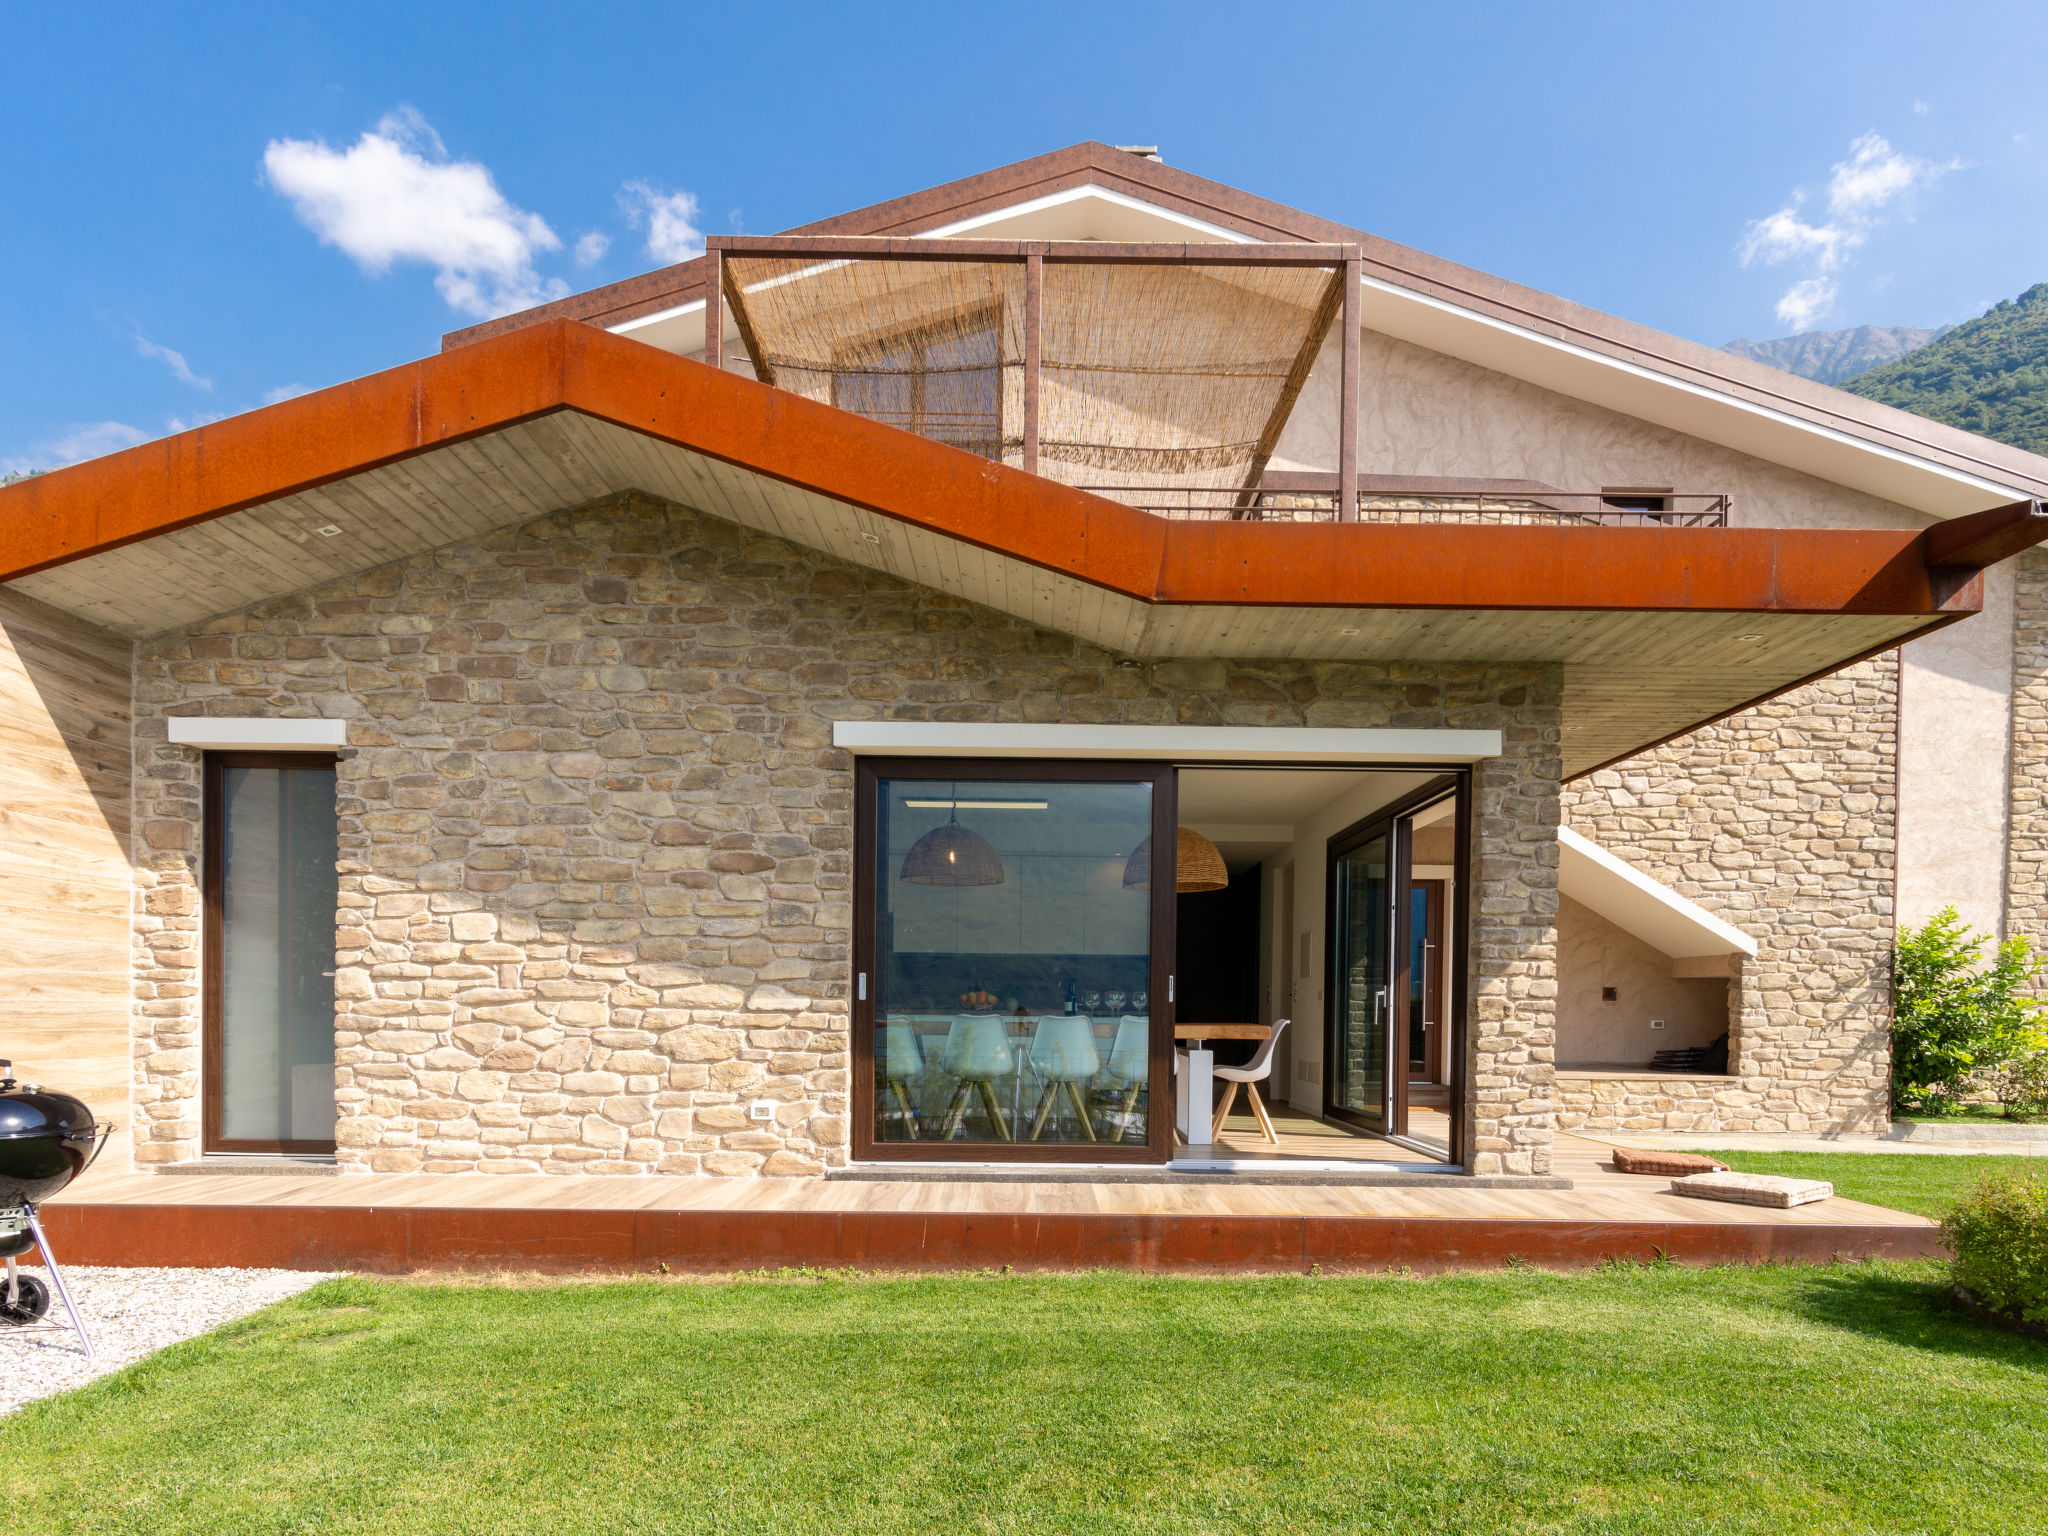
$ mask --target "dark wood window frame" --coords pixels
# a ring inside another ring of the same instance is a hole
[[[1175,907],[1176,765],[1168,761],[1127,761],[864,757],[857,760],[854,877],[854,985],[851,992],[852,1082],[852,1157],[857,1161],[1165,1164],[1172,1160],[1176,1097],[1172,1067]],[[876,958],[877,794],[880,780],[984,782],[1146,782],[1152,789],[1148,1136],[1145,1145],[877,1142],[874,1135]],[[869,978],[863,999],[858,977]]]
[[[202,1153],[332,1154],[336,1149],[335,1141],[224,1139],[221,1134],[223,1083],[223,1030],[222,901],[224,817],[222,813],[224,773],[227,768],[297,768],[338,767],[336,753],[226,751],[205,753],[203,766],[201,891],[202,895]]]
[[[1386,1070],[1391,1080],[1394,1129],[1373,1126],[1333,1104],[1333,1067],[1336,1057],[1337,1009],[1340,990],[1337,956],[1337,862],[1340,856],[1386,830],[1390,833],[1390,878],[1406,885],[1409,879],[1409,838],[1392,835],[1401,819],[1450,795],[1455,796],[1452,898],[1460,909],[1442,914],[1452,947],[1451,989],[1442,1046],[1448,1073],[1451,1162],[1466,1164],[1467,980],[1469,924],[1460,914],[1470,911],[1471,771],[1462,769],[1442,775],[1331,836],[1326,843],[1324,933],[1323,1118],[1337,1124],[1354,1125],[1380,1135],[1405,1137],[1409,1070],[1405,1028],[1391,1029]],[[1396,903],[1389,981],[1390,995],[1404,999],[1408,992],[1409,902]]]

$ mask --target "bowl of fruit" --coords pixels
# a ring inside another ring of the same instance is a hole
[[[984,988],[977,988],[959,995],[959,1001],[963,1008],[973,1012],[991,1011],[997,1006],[997,999],[994,993]]]

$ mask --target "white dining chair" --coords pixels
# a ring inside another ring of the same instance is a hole
[[[1283,1018],[1274,1022],[1271,1034],[1262,1042],[1252,1059],[1242,1067],[1215,1067],[1212,1075],[1228,1084],[1213,1120],[1211,1142],[1218,1141],[1241,1084],[1244,1089],[1254,1115],[1267,1140],[1277,1146],[1277,1136],[1256,1085],[1271,1076],[1275,1048],[1291,1020]]]

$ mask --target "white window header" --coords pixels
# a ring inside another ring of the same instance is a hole
[[[214,750],[238,750],[330,752],[347,745],[347,721],[338,719],[315,718],[311,719],[172,717],[167,721],[170,743]]]
[[[834,745],[861,755],[897,755],[1095,759],[1169,759],[1177,761],[1262,761],[1279,763],[1408,764],[1466,764],[1501,754],[1502,733],[1491,730],[1318,729],[1283,727],[1183,727],[840,721],[834,724]]]

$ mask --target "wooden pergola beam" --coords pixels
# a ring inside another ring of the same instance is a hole
[[[1013,241],[918,237],[778,237],[711,236],[706,250],[721,253],[727,260],[748,258],[891,259],[953,262],[1022,262],[1035,255],[1051,263],[1228,266],[1332,267],[1357,254],[1357,247],[1303,242],[1134,243],[1098,241]]]
[[[721,286],[757,378],[762,383],[772,385],[776,383],[772,366],[768,361],[761,346],[742,292],[729,263],[721,263]]]
[[[1234,516],[1242,516],[1252,505],[1274,451],[1333,325],[1343,309],[1344,270],[1341,266],[1332,275],[1311,318],[1309,328],[1285,379],[1268,419],[1257,440],[1243,487],[1235,505]]]

